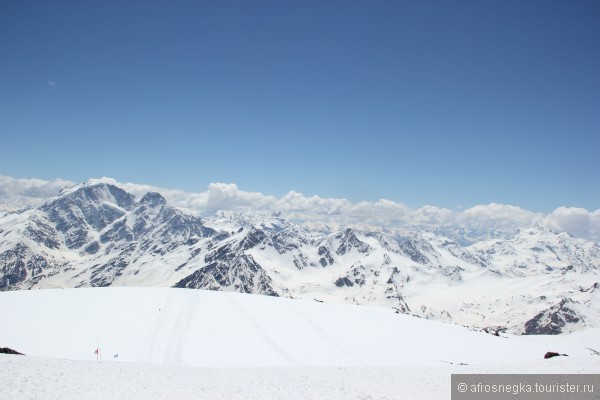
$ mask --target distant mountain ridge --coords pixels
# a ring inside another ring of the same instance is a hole
[[[0,213],[0,290],[65,287],[112,286],[166,286],[230,291],[392,307],[404,313],[466,325],[481,329],[529,334],[557,334],[600,325],[600,245],[563,233],[557,234],[539,225],[508,235],[495,232],[484,233],[487,239],[475,241],[482,233],[474,234],[458,227],[386,229],[379,227],[348,227],[335,231],[294,223],[277,214],[265,215],[250,213],[218,212],[204,219],[172,207],[159,193],[150,192],[139,198],[112,184],[93,181],[64,191],[39,207],[17,212]]]

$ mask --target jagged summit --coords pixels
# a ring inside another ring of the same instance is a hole
[[[0,216],[0,290],[65,287],[108,286],[170,286],[241,292],[393,307],[401,312],[481,328],[503,329],[518,333],[561,333],[599,324],[597,286],[600,281],[600,246],[596,243],[553,232],[539,225],[509,235],[492,232],[469,232],[460,227],[384,229],[380,227],[356,226],[326,229],[321,225],[300,225],[286,219],[283,215],[224,211],[202,218],[175,208],[159,193],[149,192],[138,198],[104,178],[81,184],[64,191],[37,208]],[[559,317],[564,323],[551,323]]]
[[[149,192],[144,195],[140,201],[141,204],[147,204],[153,207],[162,206],[167,204],[167,202],[165,198],[160,194],[156,192]]]

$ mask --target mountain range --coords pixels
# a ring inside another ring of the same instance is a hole
[[[401,313],[463,325],[497,334],[504,332],[519,334],[553,334],[568,333],[587,327],[600,327],[600,244],[563,233],[557,233],[539,225],[508,234],[499,232],[470,232],[460,227],[428,228],[424,227],[388,228],[373,226],[350,226],[335,230],[288,220],[283,215],[219,211],[205,218],[171,206],[160,193],[150,192],[138,198],[114,184],[94,181],[64,190],[38,207],[0,213],[0,290],[119,286],[157,286],[228,291],[336,302],[392,307]]]

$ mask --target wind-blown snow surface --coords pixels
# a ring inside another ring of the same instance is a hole
[[[336,367],[198,368],[143,364],[60,360],[30,357],[0,355],[0,375],[2,379],[3,392],[10,400],[103,400],[107,399],[132,400],[164,399],[193,400],[267,400],[272,399],[283,400],[379,400],[406,399],[425,400],[450,399],[450,377],[454,373],[600,373],[600,357],[582,364],[581,360],[568,357],[522,362],[512,362],[462,366],[448,365],[436,367]]]
[[[450,398],[450,372],[600,372],[600,358],[590,350],[600,344],[600,329],[586,329],[569,335],[551,336],[518,336],[498,337],[457,326],[395,313],[387,308],[334,304],[233,293],[161,288],[94,288],[0,292],[0,314],[2,318],[0,346],[13,348],[29,356],[0,357],[0,376],[12,399],[39,398],[140,398],[345,398],[383,399],[388,398]],[[543,356],[547,350],[570,354],[568,358],[544,360]],[[103,363],[96,364],[94,352],[99,341]]]

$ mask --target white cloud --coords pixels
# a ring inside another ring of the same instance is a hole
[[[592,212],[582,208],[568,207],[559,207],[544,218],[544,225],[555,231],[571,233],[576,236],[589,237],[594,238],[594,240],[600,240],[600,209]]]
[[[413,219],[420,224],[427,225],[446,225],[453,222],[456,217],[457,213],[453,212],[452,210],[440,208],[434,206],[426,205],[414,211],[413,215]]]
[[[531,226],[542,221],[543,215],[538,213],[534,213],[515,206],[492,203],[488,205],[478,205],[458,212],[453,220],[454,223],[474,229],[493,229],[503,231],[513,231],[519,228]]]
[[[270,205],[275,202],[275,198],[271,196],[266,196],[258,192],[252,192],[240,191],[236,184],[214,183],[210,183],[206,197],[205,205],[199,204],[202,208],[215,211],[222,209],[249,210],[261,210],[268,209]]]
[[[338,216],[342,214],[344,209],[352,205],[350,202],[344,199],[324,198],[315,195],[307,197],[300,193],[293,191],[291,191],[280,199],[276,201],[274,205],[277,210],[285,212],[289,212],[301,214],[308,211],[320,215]]]
[[[10,177],[0,175],[0,209],[11,210],[16,210],[28,207],[40,205],[49,198],[57,195],[63,188],[72,186],[76,183],[70,181],[59,179],[52,181],[48,181],[37,179],[17,179]]]
[[[111,178],[91,179],[90,182],[103,182],[115,184],[139,198],[149,191],[160,192],[173,206],[207,216],[218,210],[270,212],[279,211],[289,218],[300,221],[325,223],[331,226],[340,226],[346,223],[357,224],[372,224],[385,227],[400,227],[410,225],[424,225],[429,226],[458,225],[470,229],[486,230],[491,229],[508,232],[540,223],[557,232],[568,232],[574,235],[598,241],[600,237],[600,210],[591,211],[581,208],[560,207],[547,215],[532,212],[515,206],[492,203],[487,205],[478,205],[464,210],[456,211],[429,205],[414,209],[400,203],[384,199],[373,202],[366,201],[353,203],[345,199],[325,198],[315,195],[309,196],[293,191],[280,198],[260,193],[241,190],[234,183],[211,183],[206,191],[195,193],[130,183],[120,183]],[[62,187],[73,186],[73,182],[58,179],[54,181],[45,181],[37,179],[16,179],[0,175],[0,202],[8,208],[7,204],[26,206],[40,204],[46,199],[57,194]]]

